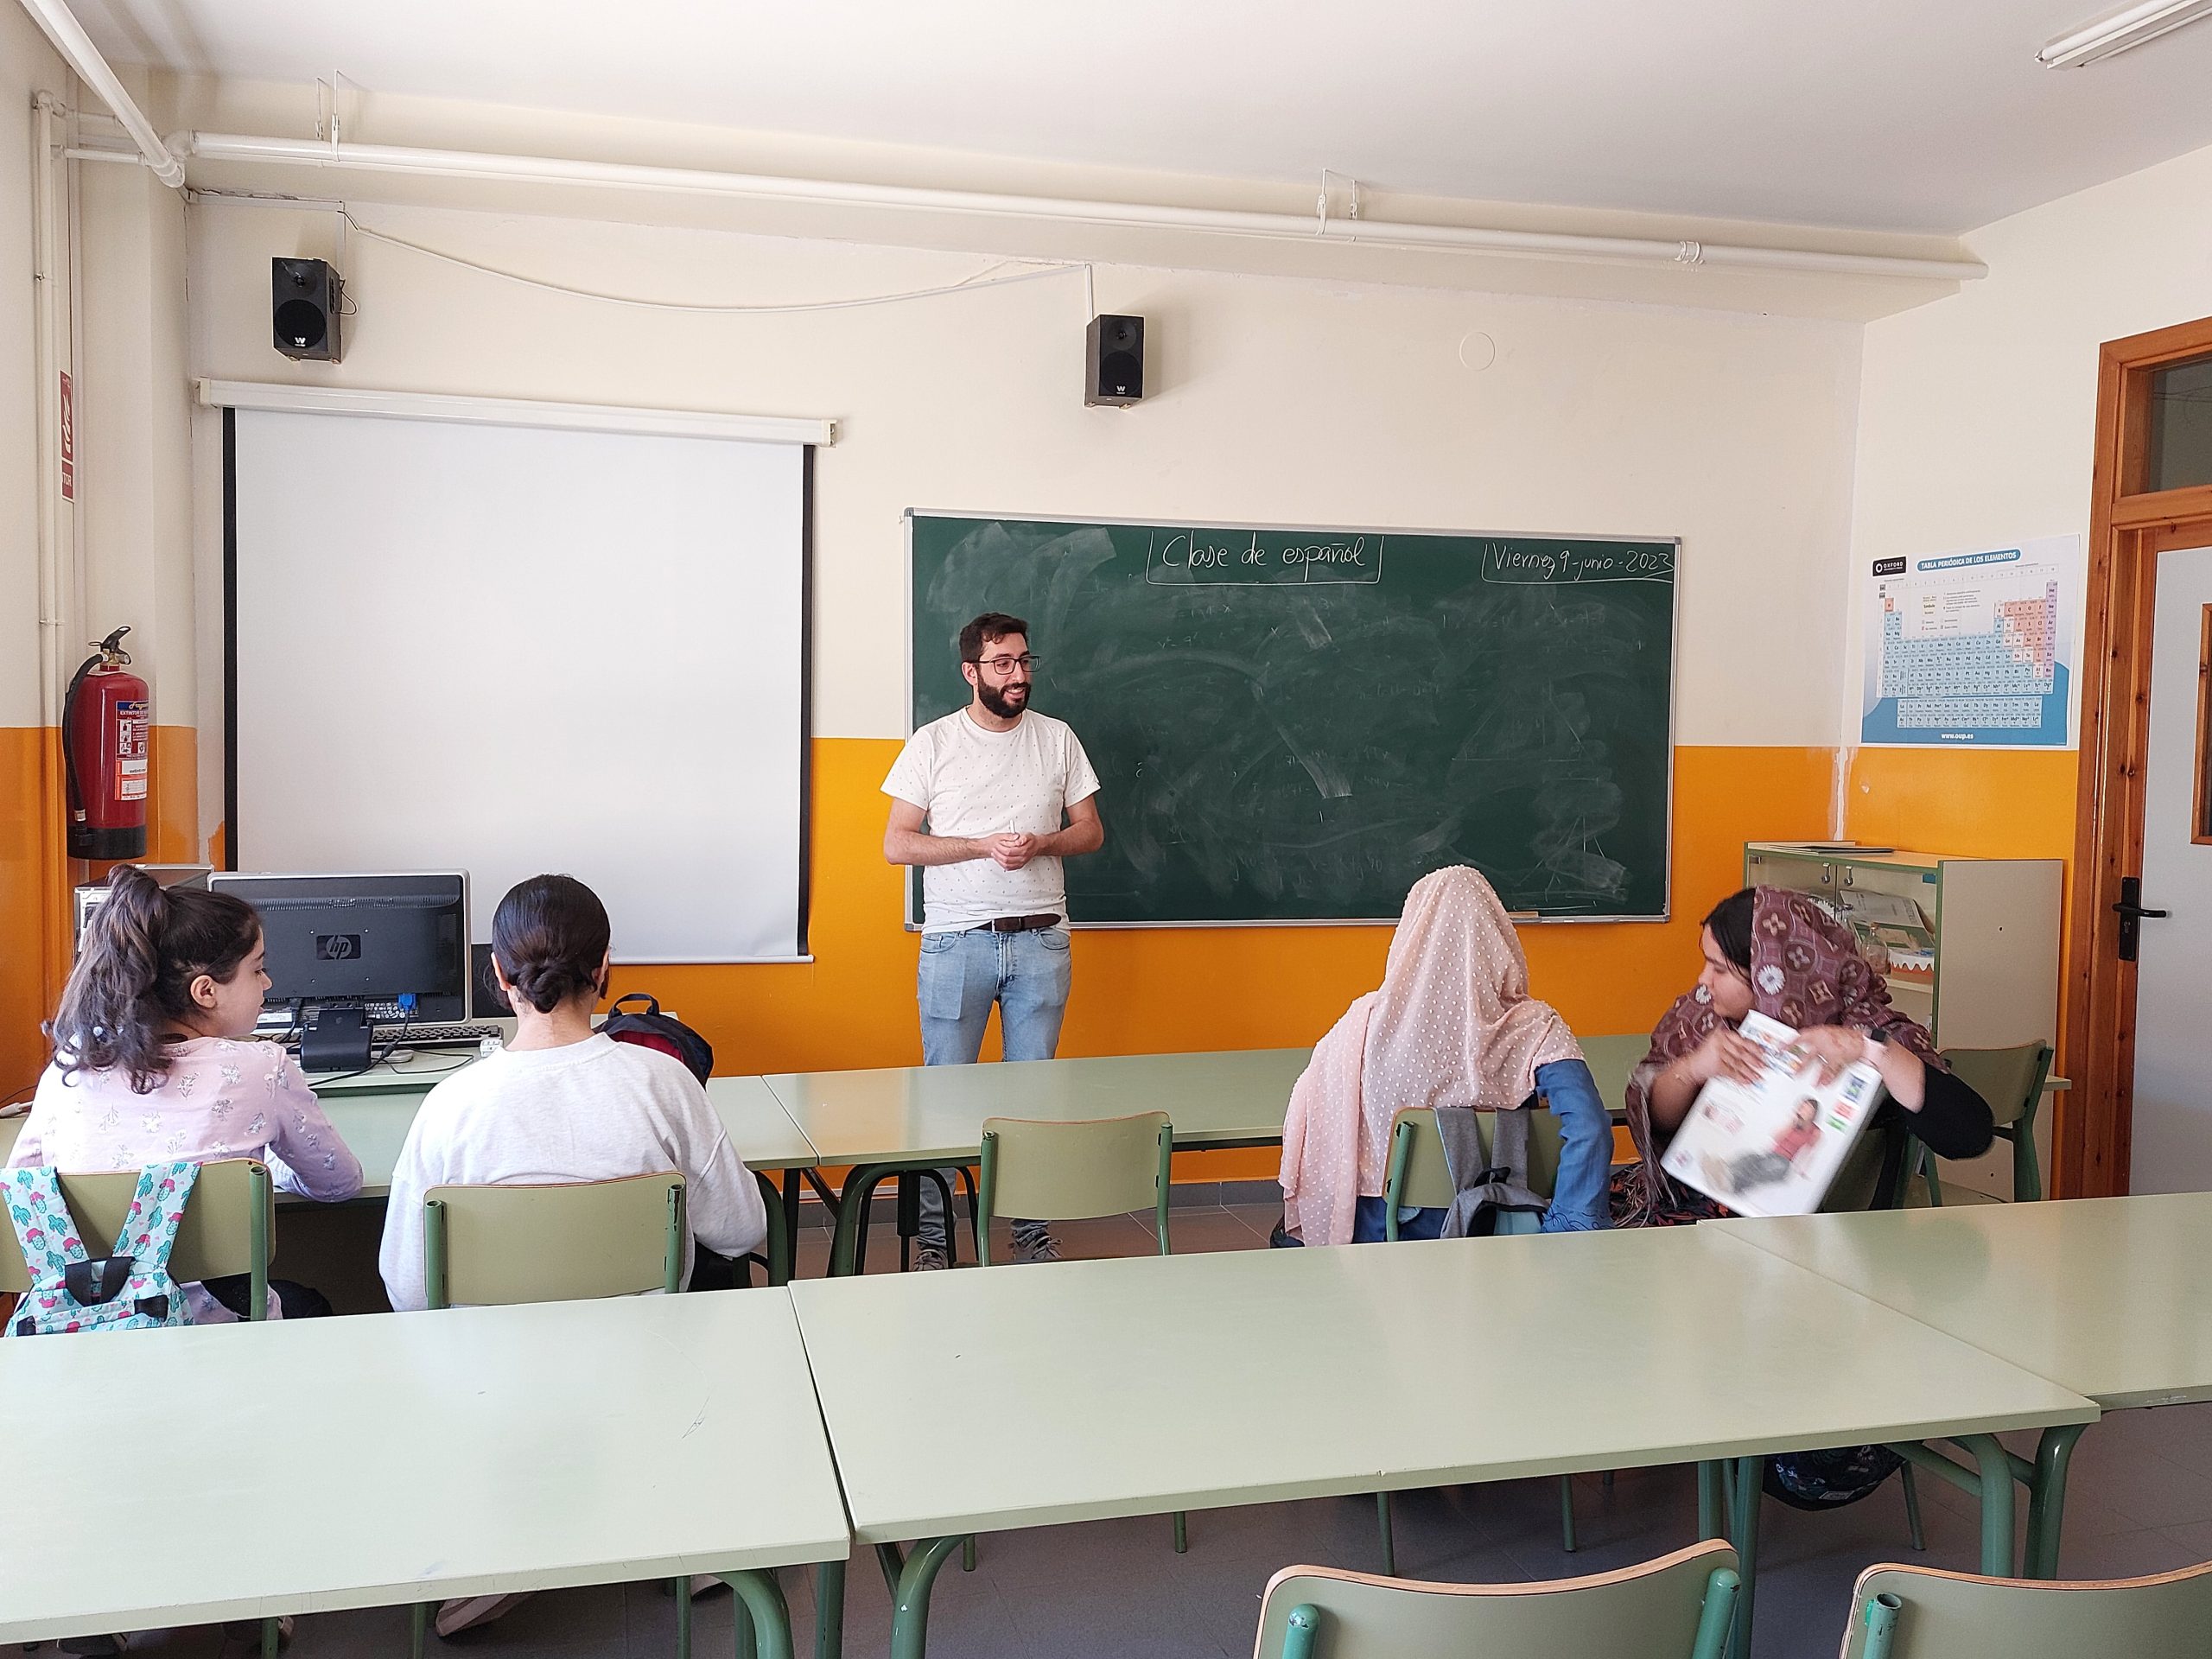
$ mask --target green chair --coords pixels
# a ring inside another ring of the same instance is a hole
[[[1404,1208],[1447,1208],[1457,1196],[1432,1109],[1400,1109],[1393,1118],[1384,1198],[1386,1238],[1395,1243],[1400,1237],[1400,1211]],[[1548,1110],[1531,1110],[1528,1174],[1530,1190],[1548,1198],[1555,1185],[1561,1147],[1557,1120]],[[1383,1572],[1395,1575],[1395,1554],[1390,1493],[1376,1493]],[[1572,1476],[1559,1476],[1563,1550],[1573,1554],[1577,1548]],[[1534,1217],[1500,1215],[1502,1232],[1535,1231],[1539,1224]]]
[[[518,1185],[447,1185],[430,1188],[424,1196],[426,1300],[432,1308],[591,1299],[681,1289],[687,1231],[683,1176],[670,1172],[591,1182]]]
[[[2013,1200],[2038,1201],[2044,1196],[2035,1141],[2035,1123],[2055,1055],[2049,1043],[2035,1042],[2001,1048],[1941,1050],[1955,1075],[1975,1090],[1991,1107],[1997,1136],[2011,1141],[2013,1154]],[[1902,1206],[1910,1178],[1916,1173],[1924,1178],[1930,1205],[1943,1203],[1936,1156],[1916,1140],[1909,1141],[1904,1179],[1900,1180],[1896,1203]]]
[[[424,1193],[425,1294],[430,1309],[579,1300],[681,1290],[688,1231],[684,1177],[667,1172],[590,1182],[517,1185],[440,1185]],[[678,1659],[689,1659],[691,1643],[691,1585],[688,1578],[675,1580]],[[410,1655],[422,1659],[433,1605],[420,1602],[412,1607]]]
[[[1265,1592],[1254,1659],[1407,1659],[1410,1656],[1512,1656],[1512,1659],[1719,1659],[1727,1643],[1738,1585],[1734,1553],[1726,1542],[1707,1541],[1630,1568],[1586,1578],[1501,1585],[1450,1585],[1395,1580],[1311,1567],[1287,1567],[1273,1577]]]
[[[1041,1221],[1065,1221],[1122,1215],[1150,1207],[1154,1215],[1158,1254],[1172,1255],[1169,1220],[1173,1130],[1167,1115],[1156,1111],[1118,1118],[1055,1122],[988,1117],[982,1126],[978,1211],[974,1223],[979,1266],[993,1266],[992,1220],[1001,1213]],[[1186,1517],[1179,1511],[1173,1516],[1174,1547],[1179,1554],[1187,1549]]]
[[[2212,1563],[2150,1577],[2107,1581],[2029,1580],[1991,1578],[1890,1565],[1872,1567],[1858,1580],[1841,1659],[2036,1659],[2039,1656],[2125,1656],[2125,1659],[2199,1659],[2212,1649]]]
[[[274,1227],[274,1186],[265,1164],[238,1158],[200,1164],[170,1255],[170,1275],[180,1284],[244,1274],[250,1278],[248,1319],[264,1319]],[[82,1237],[92,1247],[104,1249],[118,1236],[137,1188],[138,1171],[61,1174],[57,1179]],[[0,1229],[0,1293],[28,1290],[29,1274],[12,1229]]]
[[[274,1190],[268,1167],[257,1160],[238,1159],[200,1163],[168,1260],[171,1276],[181,1284],[244,1274],[249,1278],[248,1320],[265,1319],[274,1229]],[[138,1171],[59,1174],[58,1182],[83,1239],[95,1248],[105,1249],[118,1236],[138,1185]],[[12,1228],[0,1228],[0,1294],[28,1291],[29,1276]],[[274,1659],[281,1638],[277,1618],[261,1620],[260,1645],[264,1659]],[[8,1126],[20,1133],[20,1118]]]

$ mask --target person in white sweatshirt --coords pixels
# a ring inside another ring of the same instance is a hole
[[[494,973],[515,1010],[518,1033],[504,1050],[466,1067],[432,1089],[416,1117],[393,1174],[378,1264],[391,1306],[397,1312],[424,1308],[423,1194],[438,1185],[534,1185],[586,1181],[674,1170],[685,1176],[690,1239],[686,1241],[685,1278],[690,1279],[693,1242],[728,1258],[743,1257],[766,1236],[766,1211],[754,1179],[731,1146],[701,1084],[683,1065],[666,1054],[594,1033],[590,1017],[606,991],[612,929],[601,899],[585,885],[567,875],[543,874],[522,881],[503,897],[492,923]]]

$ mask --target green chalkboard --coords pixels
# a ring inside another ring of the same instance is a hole
[[[1071,917],[1080,925],[1395,919],[1412,881],[1440,865],[1465,861],[1485,872],[1509,907],[1552,918],[1662,918],[1667,906],[1675,541],[981,518],[910,512],[912,721],[917,727],[968,702],[954,642],[963,622],[988,609],[1029,620],[1036,709],[1070,721],[1100,774],[1105,849],[1066,865]]]

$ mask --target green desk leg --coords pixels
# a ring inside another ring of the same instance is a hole
[[[846,1567],[847,1561],[841,1560],[817,1564],[817,1625],[815,1651],[816,1659],[841,1659]]]
[[[893,1592],[893,1613],[890,1648],[891,1659],[924,1659],[926,1649],[926,1624],[931,1592],[940,1568],[963,1541],[963,1535],[947,1535],[920,1543],[910,1556],[903,1555],[894,1544],[878,1545],[879,1559]]]
[[[2045,1429],[2040,1439],[2036,1457],[2036,1478],[2030,1503],[2025,1576],[2049,1580],[2056,1578],[2065,1487],[2071,1452],[2088,1425],[2067,1425]]]
[[[1703,1460],[1698,1464],[1698,1535],[1700,1541],[1725,1537],[1727,1532],[1721,1521],[1719,1489],[1723,1465],[1717,1460]]]
[[[795,1277],[802,1196],[800,1172],[794,1168],[783,1171],[781,1195],[784,1214],[786,1259],[791,1265],[791,1275]]]
[[[836,1228],[828,1271],[830,1276],[846,1276],[858,1271],[870,1203],[875,1186],[904,1167],[898,1163],[880,1163],[856,1166],[849,1171],[840,1193]]]
[[[1958,1437],[1956,1444],[1974,1455],[1980,1471],[1982,1548],[1981,1572],[1986,1576],[2008,1577],[2014,1575],[2014,1469],[2012,1456],[1993,1435],[1980,1434]]]
[[[756,1183],[762,1198],[766,1223],[765,1239],[769,1284],[772,1287],[786,1286],[791,1278],[794,1255],[787,1210],[782,1195],[766,1173],[755,1172]]]
[[[1890,1448],[1924,1471],[1931,1472],[1979,1499],[1982,1526],[1981,1571],[1986,1576],[2014,1577],[2013,1530],[2015,1481],[2037,1490],[2037,1466],[2012,1455],[1993,1434],[1949,1436],[1954,1444],[1974,1455],[1975,1466],[1970,1470],[1929,1445],[1920,1442],[1893,1443]]]
[[[793,1647],[788,1611],[778,1581],[772,1572],[749,1569],[720,1574],[738,1598],[737,1646],[741,1659],[749,1650],[761,1659],[793,1659]]]
[[[1735,1659],[1749,1659],[1751,1650],[1757,1548],[1764,1456],[1753,1456],[1726,1460],[1723,1465],[1729,1489],[1732,1542],[1738,1554],[1740,1580],[1734,1611],[1734,1636],[1730,1650]]]

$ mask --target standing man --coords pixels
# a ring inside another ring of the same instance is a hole
[[[1010,1062],[1053,1058],[1071,980],[1062,858],[1098,850],[1104,838],[1094,798],[1099,783],[1079,742],[1066,723],[1028,709],[1033,663],[1024,620],[988,612],[963,626],[958,642],[963,677],[974,690],[969,704],[921,728],[908,741],[881,788],[893,798],[884,844],[888,862],[924,868],[925,918],[917,984],[925,1065],[975,1063],[994,1002],[999,1007],[1004,1058]],[[937,1269],[948,1265],[948,1222],[934,1182],[922,1182],[917,1266]],[[1018,1260],[1058,1260],[1058,1252],[1043,1221],[1012,1222]]]

